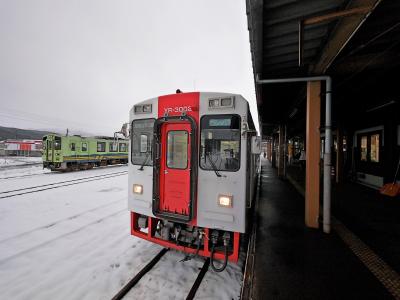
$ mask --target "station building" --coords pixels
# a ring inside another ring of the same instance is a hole
[[[6,140],[0,142],[0,155],[5,156],[31,156],[38,157],[42,155],[42,140],[29,140],[23,139],[25,140]]]
[[[253,271],[246,275],[242,298],[264,299],[269,298],[277,299],[400,298],[400,196],[389,196],[379,190],[387,183],[400,183],[400,176],[396,175],[400,158],[400,95],[397,84],[400,67],[400,2],[387,0],[309,0],[305,1],[287,0],[247,0],[246,4],[256,96],[265,153],[260,183]]]

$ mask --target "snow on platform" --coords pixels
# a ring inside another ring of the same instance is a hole
[[[7,198],[0,199],[0,299],[110,299],[129,280],[160,251],[161,247],[130,235],[129,229],[130,223],[129,212],[127,208],[127,174],[118,176],[54,189]],[[185,254],[170,250],[125,298],[128,299],[184,299],[196,277],[203,260],[198,258],[185,262],[180,262]],[[196,295],[196,299],[238,299],[240,294],[241,270],[242,265],[229,264],[226,271],[222,273],[214,273],[211,269],[206,275]],[[9,173],[9,179],[0,179],[0,193],[9,190],[123,171],[127,170],[127,166],[117,166],[70,173],[57,173],[13,176]],[[19,170],[15,169],[17,175]]]

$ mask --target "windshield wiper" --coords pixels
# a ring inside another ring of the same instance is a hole
[[[145,169],[143,168],[144,166],[147,162],[149,157],[150,157],[151,151],[150,151],[148,152],[147,152],[146,156],[142,164],[138,170],[144,171],[143,170]]]
[[[218,177],[222,177],[222,176],[218,171],[214,163],[211,158],[210,152],[207,152],[207,155],[209,159],[210,163],[212,167],[212,168],[217,176]]]

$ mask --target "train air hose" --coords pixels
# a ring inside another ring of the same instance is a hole
[[[222,272],[226,268],[228,261],[228,248],[229,244],[230,236],[228,232],[226,232],[223,234],[224,254],[224,261],[222,266],[218,268],[215,266],[214,262],[215,246],[217,243],[219,234],[218,231],[213,231],[211,235],[211,240],[212,244],[211,251],[210,264],[212,268],[215,272]]]
[[[214,261],[214,255],[215,251],[214,248],[214,244],[212,244],[211,252],[210,263],[212,269],[216,272],[221,272],[226,268],[228,260],[228,246],[225,246],[224,249],[224,254],[225,254],[224,258],[224,262],[222,266],[218,268],[215,266]]]

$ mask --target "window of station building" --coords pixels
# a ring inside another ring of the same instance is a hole
[[[167,137],[167,167],[173,169],[186,169],[188,165],[188,131],[178,130],[180,131],[169,131]]]
[[[70,145],[71,151],[75,151],[76,150],[75,143],[71,143]]]
[[[131,160],[132,164],[136,165],[153,166],[152,155],[153,131],[155,119],[137,119],[132,122],[131,127]]]
[[[82,144],[81,148],[83,152],[87,151],[87,143],[82,143]]]
[[[110,142],[109,145],[109,151],[112,152],[117,152],[118,150],[118,143],[116,142]]]
[[[125,143],[120,143],[119,146],[119,152],[127,152],[127,144]]]
[[[211,115],[202,117],[201,122],[201,132],[200,163],[200,167],[205,170],[232,171],[237,171],[240,167],[240,117],[237,115]]]
[[[106,144],[105,142],[97,142],[97,152],[105,152]]]
[[[368,137],[366,136],[362,136],[361,139],[361,143],[360,147],[361,151],[361,161],[367,161],[368,147],[367,148],[368,142]]]
[[[364,133],[359,139],[360,143],[360,161],[364,162],[379,163],[380,161],[380,155],[381,137],[382,133],[376,132],[372,132],[368,133]]]
[[[370,158],[371,162],[379,162],[379,134],[374,134],[370,136],[371,141],[370,152]]]

